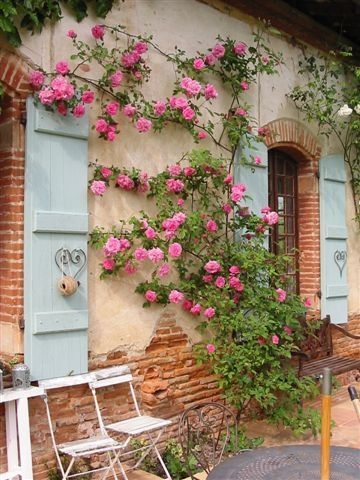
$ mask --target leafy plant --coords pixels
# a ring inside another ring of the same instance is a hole
[[[315,121],[319,127],[319,133],[328,137],[333,134],[337,137],[344,151],[344,158],[350,170],[355,212],[355,219],[360,227],[360,67],[343,62],[352,53],[346,52],[330,52],[328,56],[305,56],[299,63],[299,74],[305,79],[306,83],[293,89],[289,95],[299,110],[304,116],[307,121]]]
[[[75,461],[71,471],[72,474],[77,474],[76,478],[80,480],[86,480],[90,477],[86,473],[89,469],[89,460],[85,461],[84,459],[80,459],[82,460]],[[49,480],[63,480],[63,475],[58,467],[53,469],[49,470],[48,477]],[[70,460],[68,456],[62,455],[60,457],[61,461],[64,471],[68,468]],[[82,472],[85,475],[81,475]]]
[[[21,46],[21,38],[18,26],[18,21],[21,28],[29,30],[32,34],[41,32],[47,20],[57,22],[61,20],[62,14],[61,3],[68,6],[78,22],[84,19],[88,14],[88,5],[92,4],[98,17],[105,18],[108,13],[112,8],[115,0],[94,0],[90,1],[78,0],[64,0],[61,2],[58,0],[40,0],[36,1],[26,0],[20,2],[15,0],[0,0],[0,32],[3,32],[10,44],[16,47]]]

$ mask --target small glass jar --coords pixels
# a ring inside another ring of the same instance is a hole
[[[30,381],[30,371],[29,367],[24,364],[20,363],[13,367],[12,372],[13,389],[17,390],[29,388],[31,386]]]

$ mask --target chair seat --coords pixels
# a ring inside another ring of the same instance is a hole
[[[164,427],[172,423],[171,421],[149,416],[138,416],[122,421],[110,424],[104,427],[107,429],[115,431],[119,433],[124,433],[130,435],[136,435],[145,432]]]
[[[107,436],[97,436],[95,437],[69,442],[57,446],[62,453],[67,454],[71,456],[86,455],[91,455],[91,454],[119,448],[120,444],[116,441]]]

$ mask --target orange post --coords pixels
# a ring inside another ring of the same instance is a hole
[[[331,369],[325,367],[323,370],[322,397],[321,424],[321,480],[330,480],[330,436],[331,414]]]

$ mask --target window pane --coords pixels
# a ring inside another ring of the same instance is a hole
[[[294,214],[294,198],[290,197],[286,197],[285,202],[285,212],[287,215],[291,215]]]

